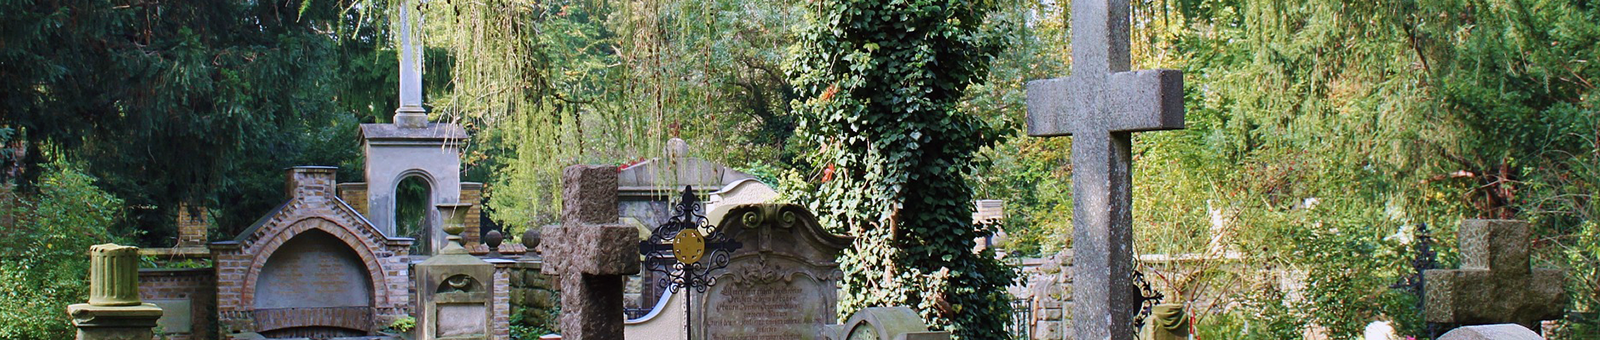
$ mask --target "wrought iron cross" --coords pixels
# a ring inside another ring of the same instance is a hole
[[[679,289],[685,289],[685,320],[692,316],[689,289],[702,294],[717,283],[711,272],[727,267],[733,252],[743,247],[742,243],[735,241],[720,229],[706,225],[705,209],[694,192],[692,186],[686,186],[679,200],[672,208],[673,214],[666,222],[654,229],[650,237],[640,243],[640,249],[645,258],[645,265],[649,270],[665,275],[659,282],[660,287],[665,288],[676,294]],[[692,322],[685,322],[686,332],[692,334]]]

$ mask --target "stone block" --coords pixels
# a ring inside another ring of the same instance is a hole
[[[68,306],[67,311],[72,319],[72,323],[77,329],[76,340],[110,340],[151,339],[154,335],[152,330],[163,313],[161,308],[153,304],[144,303],[139,305],[117,306],[105,306],[86,304],[76,304]]]
[[[563,199],[562,222],[569,225],[584,224],[608,224],[617,223],[619,216],[617,193],[617,168],[610,166],[574,165],[563,170]]]
[[[638,230],[631,226],[615,224],[609,225],[578,227],[579,232],[572,240],[577,242],[569,264],[586,274],[601,275],[629,275],[636,274],[640,271]]]
[[[1528,328],[1515,324],[1497,324],[1493,325],[1487,325],[1460,327],[1450,331],[1439,337],[1439,340],[1541,340],[1545,339]]]
[[[1528,252],[1529,232],[1526,222],[1511,220],[1467,220],[1462,222],[1458,239],[1460,250],[1463,255],[1461,269],[1485,269],[1494,271],[1496,277],[1520,277],[1529,273],[1529,257]],[[1467,256],[1467,254],[1481,254],[1481,256]]]
[[[1528,253],[1529,235],[1526,222],[1503,220],[1468,220],[1463,222],[1459,235],[1463,263],[1461,269],[1429,270],[1423,273],[1427,284],[1424,304],[1427,312],[1425,318],[1428,322],[1471,325],[1494,324],[1511,322],[1534,328],[1538,321],[1560,317],[1565,301],[1563,271],[1556,269],[1530,268]]]

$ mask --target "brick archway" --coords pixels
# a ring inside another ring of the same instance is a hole
[[[309,230],[317,230],[328,233],[341,241],[357,254],[366,270],[372,287],[372,304],[376,306],[389,304],[383,286],[385,276],[383,271],[371,249],[382,249],[383,245],[359,236],[345,226],[320,217],[306,217],[289,224],[288,226],[266,236],[269,241],[254,247],[256,250],[244,279],[243,287],[247,293],[241,296],[240,305],[250,307],[255,306],[255,291],[258,279],[266,263],[277,250],[290,240]]]

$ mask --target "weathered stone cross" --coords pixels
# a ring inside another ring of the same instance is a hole
[[[1133,321],[1141,301],[1132,280],[1130,143],[1132,132],[1183,128],[1182,74],[1175,70],[1129,71],[1129,0],[1078,0],[1072,2],[1072,76],[1065,78],[1032,81],[1028,85],[1028,135],[1043,137],[1072,135],[1074,218],[1073,246],[1075,255],[1074,276],[1074,338],[1082,340],[1116,339],[1125,340],[1134,338]]]
[[[1560,318],[1565,307],[1564,274],[1561,269],[1529,268],[1529,231],[1526,222],[1510,220],[1464,220],[1458,232],[1458,240],[1462,260],[1461,269],[1437,269],[1424,271],[1426,322],[1468,325],[1514,322],[1533,329],[1539,328],[1539,321]]]
[[[615,167],[574,165],[564,169],[562,226],[545,226],[541,232],[544,238],[539,247],[546,260],[542,268],[545,274],[559,276],[562,310],[560,325],[564,340],[610,340],[623,338],[624,313],[623,296],[623,276],[639,273],[639,244],[638,229],[620,223],[617,201],[617,171]]]

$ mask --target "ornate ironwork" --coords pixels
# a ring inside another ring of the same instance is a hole
[[[666,222],[655,228],[649,238],[641,243],[641,252],[645,259],[645,265],[649,270],[664,275],[657,285],[674,293],[683,288],[691,289],[702,294],[711,286],[717,284],[712,272],[726,267],[729,263],[732,253],[743,246],[721,230],[707,224],[703,205],[699,201],[691,186],[686,186],[678,201],[672,205],[673,214]],[[681,243],[701,243],[704,247],[675,247]],[[687,251],[698,251],[693,254],[678,254]]]
[[[1140,309],[1135,313],[1133,323],[1133,330],[1136,334],[1142,327],[1146,318],[1151,314],[1153,307],[1160,303],[1164,296],[1151,285],[1146,279],[1144,274],[1139,271],[1134,271],[1132,275],[1132,283],[1139,291],[1139,299]]]
[[[1412,264],[1415,272],[1389,287],[1409,291],[1417,296],[1416,307],[1420,319],[1425,319],[1426,306],[1425,301],[1426,289],[1424,273],[1428,270],[1436,268],[1436,252],[1431,249],[1433,241],[1427,223],[1420,223],[1414,231],[1415,239],[1413,245],[1414,257]],[[1425,332],[1431,337],[1438,337],[1438,325],[1433,323],[1427,323]]]

